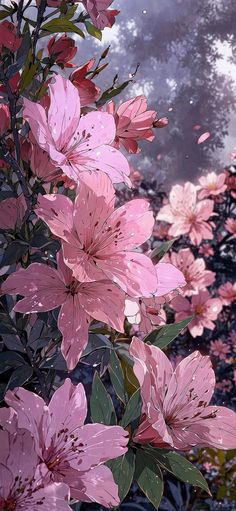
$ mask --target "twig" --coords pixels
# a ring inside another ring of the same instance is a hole
[[[35,59],[35,55],[37,42],[38,41],[40,28],[43,21],[44,13],[46,8],[47,2],[47,0],[41,0],[38,10],[36,25],[35,30],[34,28],[33,34],[32,49],[33,59]]]
[[[17,35],[19,36],[21,32],[21,25],[23,12],[23,8],[24,0],[19,0],[18,8],[17,13],[17,20],[18,24],[17,29]]]

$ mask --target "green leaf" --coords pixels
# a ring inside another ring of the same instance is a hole
[[[158,464],[154,458],[148,453],[141,449],[138,449],[136,455],[135,478],[140,488],[144,493],[148,499],[154,506],[158,510],[162,497],[163,493],[163,479],[161,471]]]
[[[108,369],[111,382],[117,395],[121,401],[125,404],[126,404],[127,400],[127,395],[126,395],[124,379],[124,374],[122,369],[121,364],[117,355],[114,351],[111,351],[111,352]]]
[[[141,402],[140,390],[138,389],[131,397],[129,400],[127,405],[123,416],[121,422],[121,426],[125,428],[132,422],[140,417],[141,413],[142,401]]]
[[[155,330],[149,334],[144,338],[144,343],[149,343],[158,347],[161,349],[165,348],[168,344],[174,340],[179,334],[192,320],[194,316],[190,316],[178,323],[169,324]]]
[[[151,253],[150,256],[150,257],[155,264],[158,263],[169,250],[172,246],[174,242],[179,238],[177,237],[169,241],[164,242],[160,245],[154,248]]]
[[[90,408],[92,421],[100,423],[107,425],[114,425],[117,423],[115,411],[110,395],[107,392],[97,372],[96,372],[94,376],[92,387],[92,391],[90,399]]]
[[[113,87],[105,91],[100,98],[96,103],[97,106],[101,106],[103,105],[112,98],[119,94],[126,88],[129,83],[133,81],[132,79],[130,80],[124,82],[124,83],[117,87]]]
[[[101,30],[97,28],[88,21],[85,21],[85,25],[88,33],[92,36],[100,40],[101,42],[102,38],[102,32]]]
[[[4,10],[5,11],[0,11],[0,20],[2,20],[9,16],[10,13]],[[11,11],[14,12],[14,10]]]
[[[132,483],[134,474],[135,466],[135,455],[131,448],[127,453],[120,457],[110,461],[106,463],[111,470],[115,481],[118,486],[119,490],[119,497],[121,502],[126,496],[129,490]]]
[[[156,460],[163,468],[172,474],[178,479],[182,481],[199,487],[206,491],[210,496],[211,493],[207,483],[200,471],[191,463],[187,459],[175,452],[169,451],[162,449],[147,448],[148,451]]]
[[[33,63],[32,49],[30,47],[26,61],[24,69],[21,76],[20,85],[20,92],[22,93],[31,83],[37,71],[39,64],[39,62],[37,62]]]
[[[57,18],[59,19],[54,19],[44,24],[41,28],[43,30],[53,33],[69,32],[78,34],[79,35],[83,38],[85,37],[84,34],[81,29],[80,29],[71,21],[67,19],[63,18]]]

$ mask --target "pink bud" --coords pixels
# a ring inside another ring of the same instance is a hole
[[[163,117],[165,118],[161,118],[154,121],[153,126],[155,128],[163,128],[167,126],[169,122],[167,117]]]
[[[0,135],[2,136],[10,127],[10,114],[8,105],[4,104],[0,104]]]
[[[74,40],[66,35],[63,35],[56,40],[56,36],[53,36],[50,40],[47,47],[49,55],[58,65],[62,65],[66,67],[74,67],[74,65],[70,63],[70,60],[73,59],[76,54],[77,50]]]

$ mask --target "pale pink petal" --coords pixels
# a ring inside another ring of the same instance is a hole
[[[198,138],[197,143],[200,144],[204,142],[211,136],[210,132],[206,132],[204,133]]]
[[[178,296],[172,300],[171,305],[177,313],[178,312],[189,312],[189,316],[190,315],[190,311],[191,305],[189,301],[185,298],[181,296]]]
[[[183,273],[176,267],[169,263],[164,263],[160,262],[155,266],[156,270],[158,285],[157,290],[154,296],[162,296],[179,287],[186,285],[186,282]]]
[[[49,194],[43,195],[39,194],[38,199],[38,206],[35,210],[35,212],[39,218],[41,218],[48,226],[53,234],[64,239],[68,239],[68,234],[73,228],[73,204],[71,200],[67,197],[63,195],[55,194]]]
[[[87,345],[88,339],[88,330],[91,319],[81,306],[77,295],[73,296],[69,295],[61,308],[58,319],[58,327],[63,335],[63,339],[61,349],[63,355],[66,361],[68,369],[71,370],[76,366],[80,359],[82,353]]]
[[[24,105],[23,116],[29,123],[32,132],[35,139],[40,146],[42,148],[47,151],[49,150],[49,146],[53,143],[52,137],[50,131],[48,127],[48,123],[45,109],[39,104],[31,101],[24,97]]]
[[[76,130],[78,131],[78,127],[80,116],[80,100],[78,91],[71,81],[59,75],[55,75],[49,85],[50,95],[50,106],[48,112],[48,126],[56,148],[59,152],[66,147],[74,136],[78,137]]]
[[[107,278],[118,284],[130,297],[137,297],[141,296],[145,297],[149,297],[157,291],[157,280],[155,268],[150,258],[143,254],[136,252],[128,252],[130,253],[111,254],[109,258],[105,261],[98,259],[97,262],[97,267],[102,269]]]
[[[101,465],[86,472],[80,473],[78,478],[78,471],[74,471],[75,475],[74,481],[71,477],[71,473],[70,472],[65,480],[66,483],[68,477],[68,484],[70,485],[71,493],[71,497],[83,502],[96,502],[104,506],[109,508],[117,506],[120,502],[118,494],[118,488],[114,481],[112,473],[110,469],[103,465]]]
[[[79,125],[79,131],[82,137],[79,147],[80,151],[87,151],[98,147],[102,145],[106,144],[110,145],[115,138],[116,132],[116,128],[114,119],[112,115],[108,113],[101,111],[96,111],[94,112],[88,112],[85,116],[81,117]]]
[[[125,296],[124,292],[111,282],[105,281],[103,281],[81,284],[80,289],[81,295],[80,293],[79,299],[81,307],[93,318],[99,321],[103,321],[118,331],[123,332],[124,326],[124,321],[125,317],[124,314]]]
[[[83,282],[91,282],[101,280],[107,277],[102,270],[97,267],[96,259],[93,258],[86,252],[79,247],[79,243],[74,242],[74,244],[70,243],[62,243],[62,246],[64,259],[69,268],[73,271],[73,275],[78,281]]]
[[[78,177],[83,180],[83,175],[79,174],[85,171],[101,171],[106,173],[110,178],[113,183],[117,183],[124,182],[130,186],[131,182],[129,178],[130,171],[130,167],[127,160],[122,153],[113,147],[107,145],[103,145],[99,147],[91,150],[87,152],[83,151],[84,152],[80,155],[78,151],[78,163],[71,162],[71,175],[68,176],[77,181]],[[61,169],[64,169],[63,165]]]
[[[17,302],[14,308],[15,311],[24,313],[37,312],[43,312],[51,310],[59,306],[64,302],[66,297],[64,284],[60,279],[56,269],[40,263],[34,263],[25,269],[21,268],[16,272],[11,274],[1,286],[1,294],[6,294],[15,295],[19,294],[24,296],[25,298]]]
[[[171,209],[170,204],[163,206],[160,210],[157,215],[156,220],[165,221],[169,223],[173,223],[175,220],[175,218]]]

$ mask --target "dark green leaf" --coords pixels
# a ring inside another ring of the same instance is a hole
[[[194,316],[191,316],[187,318],[178,323],[169,324],[162,327],[156,330],[155,330],[149,334],[144,338],[144,342],[149,343],[158,347],[162,349],[166,347],[170,342],[174,340],[185,327],[192,321],[193,317]]]
[[[211,494],[208,485],[206,481],[200,471],[191,463],[187,459],[175,452],[165,450],[161,449],[148,448],[148,450],[160,465],[169,472],[173,474],[177,478],[182,481],[199,487],[206,491],[210,496]]]
[[[102,95],[98,101],[96,102],[97,106],[101,106],[105,104],[108,101],[119,94],[127,87],[129,83],[133,81],[132,79],[126,81],[122,84],[120,86],[111,88],[106,90]]]
[[[14,370],[8,382],[6,390],[11,390],[15,388],[16,387],[21,386],[29,380],[33,373],[33,368],[28,365],[24,364],[26,365],[21,366]]]
[[[88,21],[85,21],[85,25],[88,33],[94,37],[100,40],[101,42],[102,38],[102,32],[101,30],[97,28]]]
[[[71,21],[67,19],[63,18],[58,18],[60,19],[54,19],[44,24],[41,28],[43,30],[47,31],[51,33],[59,33],[64,32],[75,33],[79,35],[83,38],[85,37],[84,34],[81,29],[80,29]]]
[[[164,242],[160,245],[154,248],[151,253],[150,256],[154,264],[157,264],[169,250],[172,247],[173,243],[179,238],[174,238],[174,239]]]
[[[163,479],[161,471],[158,464],[154,458],[148,453],[141,449],[138,449],[136,455],[135,478],[139,486],[146,496],[156,509],[158,509],[160,504],[163,493]]]
[[[33,61],[32,51],[30,47],[27,58],[26,60],[24,69],[21,76],[20,85],[20,92],[22,93],[31,83],[37,71],[39,64],[36,60],[35,64]]]
[[[9,16],[9,12],[8,12],[4,10],[2,11],[0,11],[0,20],[2,20]],[[14,12],[14,10],[11,11]]]
[[[25,361],[23,357],[19,354],[16,352],[11,351],[8,351],[0,353],[0,373],[2,373],[10,369],[11,368],[15,368],[20,366],[25,365]]]
[[[127,401],[127,397],[125,389],[124,376],[122,368],[119,359],[117,355],[114,351],[111,351],[109,364],[108,368],[111,381],[112,384],[117,395],[121,401],[122,401],[125,405]]]
[[[123,416],[121,422],[121,426],[126,427],[132,422],[139,418],[141,414],[141,409],[142,405],[140,393],[140,392],[139,388],[131,397],[129,400],[127,405]]]
[[[1,312],[0,315],[0,333],[3,334],[7,334],[11,333],[15,334],[17,331],[16,327],[15,327],[13,322],[8,314],[4,312]]]
[[[13,264],[19,261],[23,255],[25,255],[28,249],[28,244],[25,243],[20,241],[14,241],[8,245],[5,250],[3,258],[0,265],[2,267],[4,266]]]
[[[91,417],[94,423],[96,422],[108,425],[112,425],[116,424],[116,416],[114,406],[110,396],[107,392],[97,372],[96,372],[94,376],[92,387],[92,393],[90,399],[90,405]]]
[[[107,464],[111,470],[115,481],[118,486],[119,490],[119,496],[121,503],[129,491],[129,490],[132,483],[134,474],[135,466],[135,455],[131,448],[127,453],[120,457],[113,460],[110,460]]]

